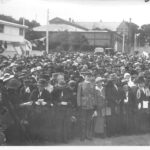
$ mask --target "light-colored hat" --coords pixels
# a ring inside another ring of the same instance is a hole
[[[9,80],[10,79],[14,78],[14,75],[8,74],[10,73],[5,73],[4,76],[1,77],[0,80],[4,80],[2,81],[5,82]]]
[[[38,71],[42,69],[41,66],[37,66],[36,70]]]
[[[35,72],[37,69],[36,68],[32,68],[31,71],[31,73]]]
[[[125,80],[127,77],[131,77],[131,75],[129,73],[125,73],[124,76]]]
[[[100,77],[97,77],[95,80],[96,84],[97,82],[101,82],[104,81],[104,78]]]

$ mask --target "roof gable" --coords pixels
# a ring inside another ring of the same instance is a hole
[[[107,29],[113,31],[117,31],[117,29],[121,22],[76,22],[76,24],[78,24],[87,28],[91,30],[95,28],[103,29]]]
[[[12,26],[20,28],[28,28],[28,26],[23,25],[15,23],[5,21],[1,20],[0,19],[0,24],[9,25],[7,26]]]
[[[85,30],[89,30],[85,27],[77,24],[76,23],[65,20],[58,17],[55,18],[49,21],[50,24],[65,24],[73,26],[77,28],[78,28]]]

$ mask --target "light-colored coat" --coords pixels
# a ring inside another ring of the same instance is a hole
[[[94,85],[91,83],[89,83],[85,81],[81,82],[83,83],[79,83],[78,87],[77,96],[77,105],[82,108],[85,109],[94,109],[96,106],[96,102],[95,93],[96,95],[95,85]]]

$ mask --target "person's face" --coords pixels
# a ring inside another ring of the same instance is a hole
[[[85,78],[86,81],[90,81],[90,77],[92,77],[90,75],[86,75]]]
[[[36,86],[38,87],[39,91],[43,91],[45,87],[46,86],[40,85]]]
[[[145,87],[145,83],[140,83],[138,84],[140,88],[141,88]]]
[[[70,85],[69,88],[73,90],[74,88],[75,90],[75,85]]]
[[[132,76],[128,75],[124,78],[128,81],[129,81],[131,77]]]
[[[65,87],[65,84],[62,85],[58,84],[58,86],[61,90],[62,89]]]
[[[99,81],[97,84],[98,87],[102,87],[103,83],[102,81]]]

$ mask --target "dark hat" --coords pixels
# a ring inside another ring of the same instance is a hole
[[[145,78],[142,76],[141,76],[137,78],[136,83],[145,83]]]
[[[38,80],[37,85],[40,86],[46,86],[47,84],[46,80],[41,78],[41,79]]]
[[[122,80],[121,83],[122,86],[128,85],[128,81],[126,80]]]
[[[48,74],[42,74],[40,77],[48,81],[50,79],[50,75]]]
[[[87,70],[86,72],[81,72],[82,75],[93,75],[91,70]]]
[[[116,73],[112,73],[111,75],[110,73],[109,79],[112,80],[116,80],[117,78],[117,77]]]
[[[29,79],[24,79],[23,82],[26,83],[30,83],[32,81]]]
[[[9,89],[16,89],[20,87],[21,86],[21,82],[18,80],[14,78],[12,79],[10,79],[10,80],[6,82],[6,87]]]

